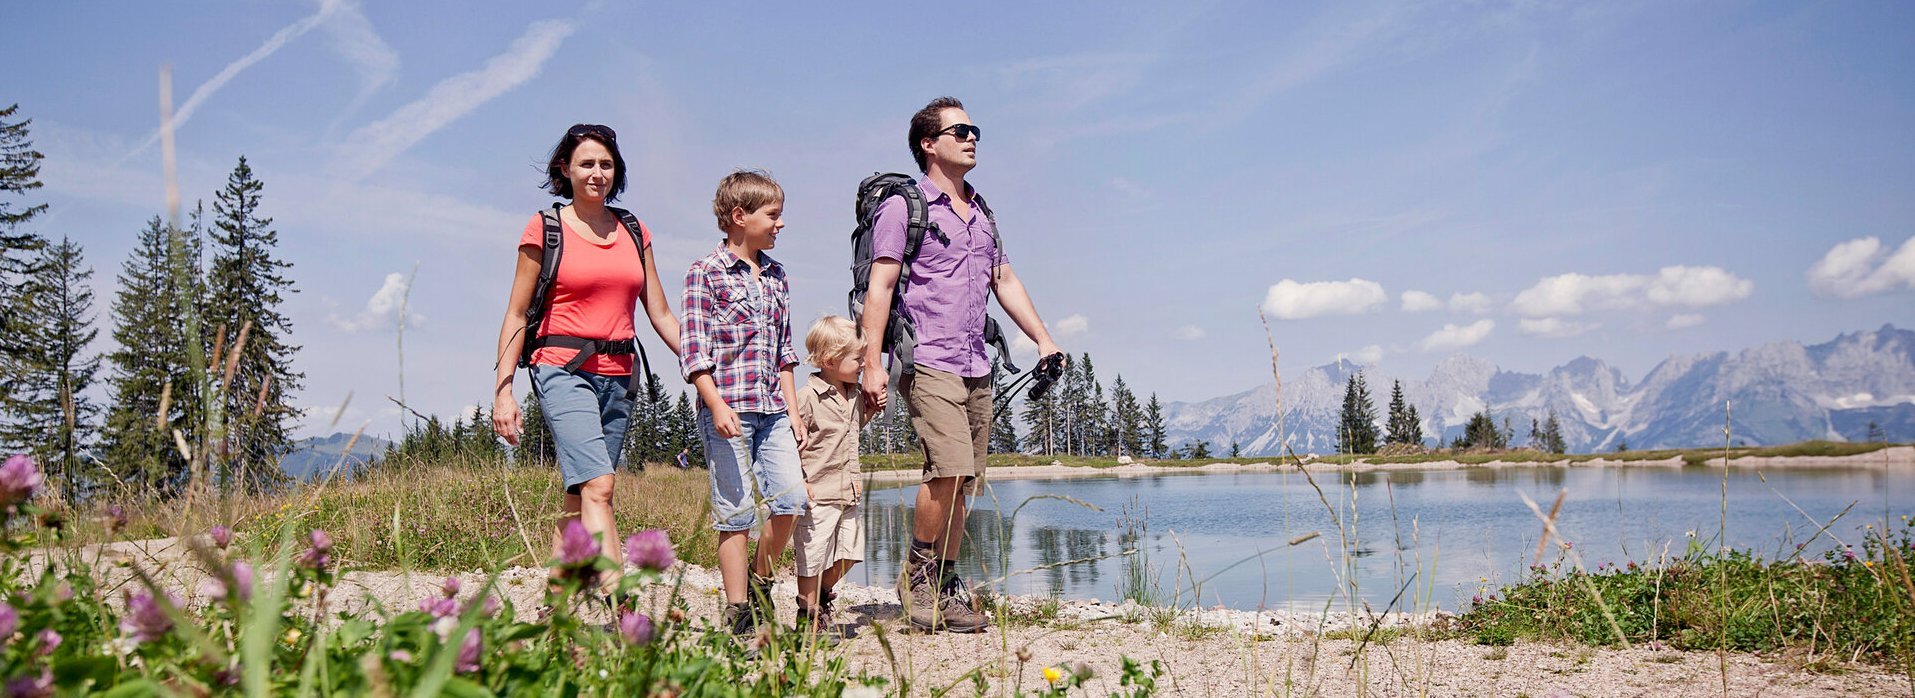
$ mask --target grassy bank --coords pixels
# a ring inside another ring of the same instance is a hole
[[[1905,517],[1891,529],[1872,524],[1859,544],[1828,552],[1819,559],[1792,558],[1769,562],[1742,551],[1717,552],[1695,543],[1686,555],[1656,565],[1645,562],[1601,563],[1592,571],[1564,564],[1531,567],[1528,578],[1476,599],[1457,624],[1461,632],[1483,644],[1505,645],[1517,640],[1570,641],[1597,646],[1656,645],[1692,650],[1803,651],[1811,661],[1889,661],[1915,672],[1915,581],[1911,580],[1909,558],[1915,554],[1915,526]]]
[[[353,480],[307,484],[286,494],[183,497],[167,501],[133,501],[120,504],[127,514],[126,536],[137,539],[201,532],[215,525],[229,525],[242,534],[268,534],[291,522],[296,529],[319,528],[330,532],[336,543],[335,555],[347,569],[394,569],[405,567],[426,571],[490,569],[513,565],[540,566],[550,557],[553,526],[562,506],[557,469],[489,464],[378,468]],[[642,473],[618,472],[614,508],[621,534],[648,528],[663,528],[677,542],[681,557],[697,565],[715,564],[715,538],[706,524],[709,486],[706,471],[655,467]],[[68,540],[74,544],[97,543],[109,538],[101,508],[69,517]]]

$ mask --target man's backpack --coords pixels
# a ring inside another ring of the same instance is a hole
[[[559,214],[563,204],[555,203],[552,208],[542,211],[543,234],[540,270],[525,315],[524,340],[518,362],[519,367],[528,369],[537,348],[550,347],[574,349],[579,352],[563,368],[568,371],[576,370],[593,355],[637,355],[639,360],[634,367],[628,384],[627,399],[634,399],[638,394],[641,380],[650,380],[651,374],[647,357],[636,337],[628,340],[606,340],[560,335],[538,336],[540,326],[549,309],[549,297],[562,257],[565,237]],[[646,275],[646,283],[651,283],[652,277],[645,265],[646,244],[638,221],[633,214],[622,208],[606,206],[621,221],[638,251],[641,273]],[[652,383],[652,392],[657,392],[657,385]]]
[[[873,264],[874,226],[881,204],[892,196],[901,196],[907,205],[906,238],[899,276],[893,290],[886,331],[881,339],[881,349],[892,354],[891,378],[894,383],[901,376],[915,371],[913,355],[917,343],[915,325],[903,311],[903,297],[910,278],[912,265],[920,251],[927,233],[948,244],[948,237],[928,220],[927,204],[914,177],[898,173],[876,173],[860,182],[855,203],[856,226],[852,234],[853,261],[851,268],[853,283],[849,296],[849,310],[854,322],[861,322]],[[1008,344],[996,320],[986,314],[983,340],[997,349],[998,359],[1011,374],[1022,370],[1012,364]],[[991,222],[994,242],[1001,255],[1002,247],[993,213],[981,195],[975,197],[979,208]]]

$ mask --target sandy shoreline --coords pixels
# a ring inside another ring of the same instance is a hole
[[[1413,629],[1443,617],[1439,614],[1394,614],[1378,619],[1359,613],[1190,609],[1167,614],[1136,605],[1012,596],[991,630],[978,634],[900,634],[901,614],[893,589],[846,583],[839,588],[840,625],[855,635],[839,648],[851,672],[910,680],[913,696],[972,682],[972,673],[984,675],[989,696],[1043,690],[1042,667],[1084,661],[1096,674],[1088,687],[1094,696],[1118,691],[1122,658],[1163,664],[1160,695],[1223,696],[1269,695],[1588,696],[1721,696],[1725,666],[1729,695],[1897,695],[1907,693],[1910,681],[1885,665],[1842,664],[1839,671],[1808,671],[1796,653],[1718,655],[1638,646],[1627,650],[1526,642],[1496,649],[1454,639],[1419,639]],[[95,546],[81,553],[104,572],[106,589],[130,583],[128,565],[144,568],[163,584],[184,593],[190,606],[207,603],[193,592],[201,573],[173,538]],[[403,611],[440,594],[441,575],[385,571],[346,572],[328,595],[329,609],[359,616],[376,604]],[[499,572],[495,588],[525,621],[536,617],[542,604],[544,569],[517,567]],[[680,563],[671,576],[683,575],[682,596],[694,625],[719,615],[719,582],[715,571]],[[1349,627],[1365,628],[1380,621],[1381,626],[1412,630],[1358,650]],[[791,626],[794,581],[786,569],[773,589],[784,626]],[[640,608],[664,618],[671,584],[653,586]],[[458,574],[465,598],[484,587],[490,576],[477,571]],[[582,621],[608,621],[601,606],[589,602],[580,608]]]
[[[1041,479],[1088,477],[1141,477],[1182,474],[1227,474],[1293,471],[1295,466],[1268,462],[1242,464],[1223,462],[1186,466],[1166,466],[1135,463],[1106,467],[1064,465],[1055,461],[1047,465],[1021,466],[993,466],[986,472],[988,480]],[[1567,463],[1544,463],[1529,461],[1492,461],[1478,464],[1448,460],[1412,463],[1373,463],[1362,460],[1350,464],[1305,460],[1305,467],[1313,472],[1436,471],[1481,468],[1541,467],[1580,468],[1684,467],[1686,462],[1680,457],[1652,460],[1628,460],[1601,458]],[[1729,467],[1753,469],[1890,469],[1915,468],[1915,446],[1896,446],[1865,454],[1845,456],[1738,457],[1728,460]],[[916,469],[866,471],[866,478],[878,482],[916,482],[922,477]],[[1705,463],[1709,467],[1723,467],[1723,458],[1714,458]]]

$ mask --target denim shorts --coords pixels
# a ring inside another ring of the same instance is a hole
[[[714,525],[715,530],[731,532],[750,530],[756,522],[756,504],[752,489],[754,484],[771,515],[800,515],[806,510],[808,498],[791,421],[785,413],[738,412],[741,433],[737,438],[725,439],[717,435],[709,410],[699,408],[699,422],[709,468]]]
[[[595,478],[612,474],[620,462],[633,404],[626,396],[628,377],[603,375],[582,371],[569,372],[558,366],[534,365],[530,369],[534,391],[538,398],[544,420],[553,436],[565,490],[569,494],[577,494],[582,484]]]

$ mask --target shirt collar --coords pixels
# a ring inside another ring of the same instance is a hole
[[[843,396],[843,391],[819,373],[813,373],[808,380],[807,389],[811,390],[821,397]]]
[[[924,193],[927,204],[936,203],[941,203],[945,205],[950,205],[950,195],[942,190],[926,175],[919,180],[918,185]],[[964,184],[967,201],[975,201],[975,189],[968,181]]]
[[[734,270],[740,267],[750,268],[744,259],[731,252],[727,243],[720,241],[715,254],[723,268],[727,270]],[[765,273],[782,278],[783,274],[782,265],[768,254],[761,251],[758,256]]]

